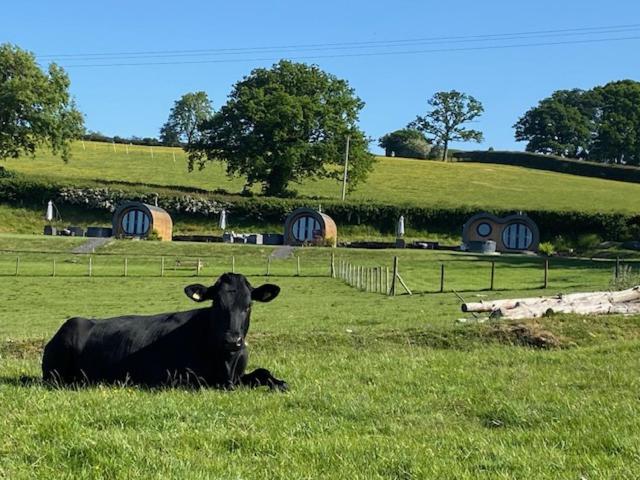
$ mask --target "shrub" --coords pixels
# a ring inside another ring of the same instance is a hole
[[[156,229],[153,229],[151,233],[146,237],[146,240],[153,241],[160,241],[161,239],[159,233]]]
[[[573,243],[562,235],[558,235],[551,242],[555,251],[565,253],[573,253],[574,247]]]
[[[540,254],[547,256],[551,256],[555,254],[556,253],[555,248],[552,242],[543,242],[539,244],[538,250]]]
[[[577,243],[577,249],[581,252],[589,251],[595,249],[602,243],[602,239],[596,234],[583,234],[578,236]]]

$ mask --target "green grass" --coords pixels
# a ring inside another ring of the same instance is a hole
[[[406,203],[420,205],[471,206],[482,208],[543,209],[558,210],[635,212],[634,205],[640,201],[640,185],[556,173],[509,166],[469,163],[447,163],[380,157],[368,182],[360,186],[349,198],[366,199],[389,203]],[[115,153],[111,144],[85,142],[85,150],[79,142],[73,145],[73,157],[68,164],[45,152],[39,152],[35,159],[27,158],[4,161],[7,168],[27,174],[38,175],[69,183],[80,181],[121,182],[140,184],[196,188],[211,190],[221,189],[238,194],[244,182],[240,179],[227,179],[221,163],[210,164],[204,171],[187,172],[185,154],[179,149],[153,147],[153,159],[149,147],[131,146],[127,155],[123,145],[115,145]],[[301,195],[339,199],[341,185],[334,181],[306,181],[297,187]]]
[[[460,302],[453,293],[423,293],[394,297],[360,292],[328,276],[330,249],[297,249],[291,258],[273,261],[271,278],[263,276],[270,248],[227,245],[116,241],[95,253],[95,277],[86,277],[88,256],[68,253],[82,240],[0,234],[0,406],[0,478],[383,478],[636,478],[640,467],[640,377],[640,317],[553,317],[525,324],[550,332],[561,340],[562,349],[541,350],[517,346],[517,339],[501,336],[502,322],[458,324]],[[41,346],[69,315],[102,316],[188,309],[195,305],[181,293],[185,284],[207,280],[228,269],[233,255],[238,270],[249,274],[251,283],[275,282],[283,291],[273,303],[255,305],[250,336],[250,368],[264,366],[289,382],[292,390],[284,395],[260,390],[219,391],[99,386],[75,390],[47,389],[32,377],[38,376]],[[540,259],[520,256],[485,257],[426,251],[376,251],[338,250],[338,258],[369,266],[389,263],[393,254],[399,254],[401,273],[417,293],[437,289],[439,264],[446,263],[448,284],[468,298],[505,297],[606,288],[610,281],[611,263],[553,259],[549,291],[540,290]],[[177,259],[205,259],[204,278],[196,278],[193,271],[168,271],[165,278],[158,276],[161,256],[169,265]],[[498,262],[498,292],[486,292],[489,259]],[[21,273],[17,278],[10,271],[18,254],[21,258]],[[131,262],[130,277],[121,277],[124,256]],[[53,257],[61,264],[60,276],[50,277]],[[295,276],[295,256],[301,256],[302,276]]]

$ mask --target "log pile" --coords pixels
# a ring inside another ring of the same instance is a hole
[[[486,312],[493,318],[518,319],[535,318],[556,313],[595,314],[640,314],[640,285],[626,290],[613,292],[600,292],[561,294],[555,296],[499,300],[486,302],[466,303],[462,305],[462,312]]]

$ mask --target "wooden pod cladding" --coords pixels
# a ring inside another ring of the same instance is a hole
[[[337,227],[333,219],[325,214],[309,208],[299,208],[290,213],[285,222],[284,239],[285,244],[290,245],[304,245],[308,244],[313,245],[330,246],[335,247],[337,243]]]
[[[516,252],[537,251],[539,244],[540,235],[537,225],[528,216],[521,214],[510,215],[505,217],[499,217],[485,212],[473,216],[464,224],[462,235],[464,244],[471,250],[473,245],[481,245],[489,240],[495,242],[495,249],[499,252]]]
[[[113,228],[113,233],[116,238],[154,238],[157,234],[157,238],[163,241],[171,241],[173,224],[170,215],[162,208],[138,202],[126,202],[118,206],[113,216],[112,224]]]

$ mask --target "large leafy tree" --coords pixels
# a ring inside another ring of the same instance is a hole
[[[577,90],[563,90],[557,91],[524,114],[514,126],[516,140],[528,142],[525,150],[541,153],[552,154],[609,163],[640,164],[640,83],[632,80],[624,80],[606,84],[587,91]]]
[[[212,117],[213,113],[211,102],[206,93],[202,91],[188,93],[182,96],[179,100],[175,101],[170,113],[167,121],[162,127],[160,131],[160,138],[162,142],[169,145],[188,144],[193,143],[199,139],[199,134],[198,125]]]
[[[222,160],[226,162],[228,174],[246,177],[248,185],[262,184],[264,194],[271,195],[287,194],[290,182],[299,182],[305,178],[325,178],[342,179],[342,168],[346,139],[350,138],[348,187],[351,189],[366,178],[373,165],[373,156],[367,152],[368,140],[357,125],[359,112],[364,105],[347,82],[323,71],[316,66],[282,60],[269,69],[259,68],[252,71],[247,77],[236,83],[226,103],[212,118],[201,125],[203,138],[188,148],[191,165],[198,163],[202,168],[207,161]]]
[[[472,141],[481,142],[483,137],[480,131],[468,128],[464,125],[481,115],[484,111],[482,104],[472,96],[453,90],[446,92],[437,92],[428,102],[430,109],[424,116],[418,116],[407,127],[416,129],[432,137],[432,142],[442,148],[442,160],[446,162],[450,141]]]
[[[78,111],[69,93],[70,80],[64,70],[54,63],[50,64],[46,72],[37,65],[34,55],[10,44],[1,44],[0,49],[0,159],[12,157],[16,158],[24,154],[33,155],[38,147],[45,145],[50,147],[56,155],[60,153],[65,162],[69,157],[69,148],[71,140],[79,138],[84,131],[82,114]]]
[[[591,94],[597,107],[594,114],[594,122],[595,126],[590,158],[596,161],[612,163],[624,163],[634,165],[640,165],[640,82],[629,80],[613,82],[601,87],[597,87],[592,90]]]
[[[425,159],[427,158],[432,147],[423,133],[414,129],[405,128],[388,133],[379,139],[379,146],[385,149],[385,156],[391,156],[393,155],[401,157]]]
[[[525,113],[514,126],[515,130],[515,137],[517,141],[527,141],[526,151],[572,157],[586,156],[590,147],[593,127],[593,102],[589,93],[578,89],[572,90],[562,90],[554,92],[552,96],[541,101],[538,105]]]

